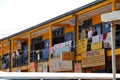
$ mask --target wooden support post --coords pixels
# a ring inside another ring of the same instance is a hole
[[[2,60],[3,54],[2,56],[3,52],[3,43],[1,41],[1,71],[2,69]]]
[[[50,45],[49,45],[51,49],[52,45],[52,25],[50,25],[49,30],[49,35]],[[51,58],[51,54],[49,54],[49,61]]]
[[[31,33],[28,33],[28,72],[30,72],[30,59],[31,47]]]
[[[12,37],[11,42],[11,46],[10,44],[11,48],[10,59],[10,72],[12,72],[13,64],[13,59],[14,47],[14,39]]]

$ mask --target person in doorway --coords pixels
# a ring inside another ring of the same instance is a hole
[[[96,36],[98,34],[96,28],[94,26],[92,36]]]
[[[88,37],[89,41],[92,37],[92,30],[93,29],[89,28],[87,29]]]

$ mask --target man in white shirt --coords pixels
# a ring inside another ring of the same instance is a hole
[[[88,39],[91,39],[92,37],[92,29],[90,28],[87,29],[88,35]]]

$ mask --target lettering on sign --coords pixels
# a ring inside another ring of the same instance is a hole
[[[102,50],[89,51],[89,52],[82,53],[82,68],[91,67],[98,66],[105,65],[105,54],[104,49],[100,49]]]
[[[61,58],[55,58],[51,60],[50,59],[50,64],[49,68],[50,72],[64,71],[68,71],[73,70],[72,60],[66,60],[62,61]]]
[[[82,52],[86,52],[87,51],[87,47],[88,39],[86,38],[78,41],[77,50],[77,54],[81,54]]]

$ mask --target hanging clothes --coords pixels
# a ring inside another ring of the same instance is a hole
[[[96,24],[98,25],[95,25],[97,31],[97,35],[101,35],[102,31],[102,25],[100,24]]]
[[[86,31],[87,30],[83,29],[81,30],[80,39],[82,39],[86,38],[86,34],[87,36]]]
[[[64,37],[64,41],[66,42],[67,41],[72,40],[72,32],[68,32],[70,33],[66,33]]]
[[[104,25],[104,33],[106,34],[110,32],[110,30],[111,26],[109,22],[105,22],[103,23]]]

